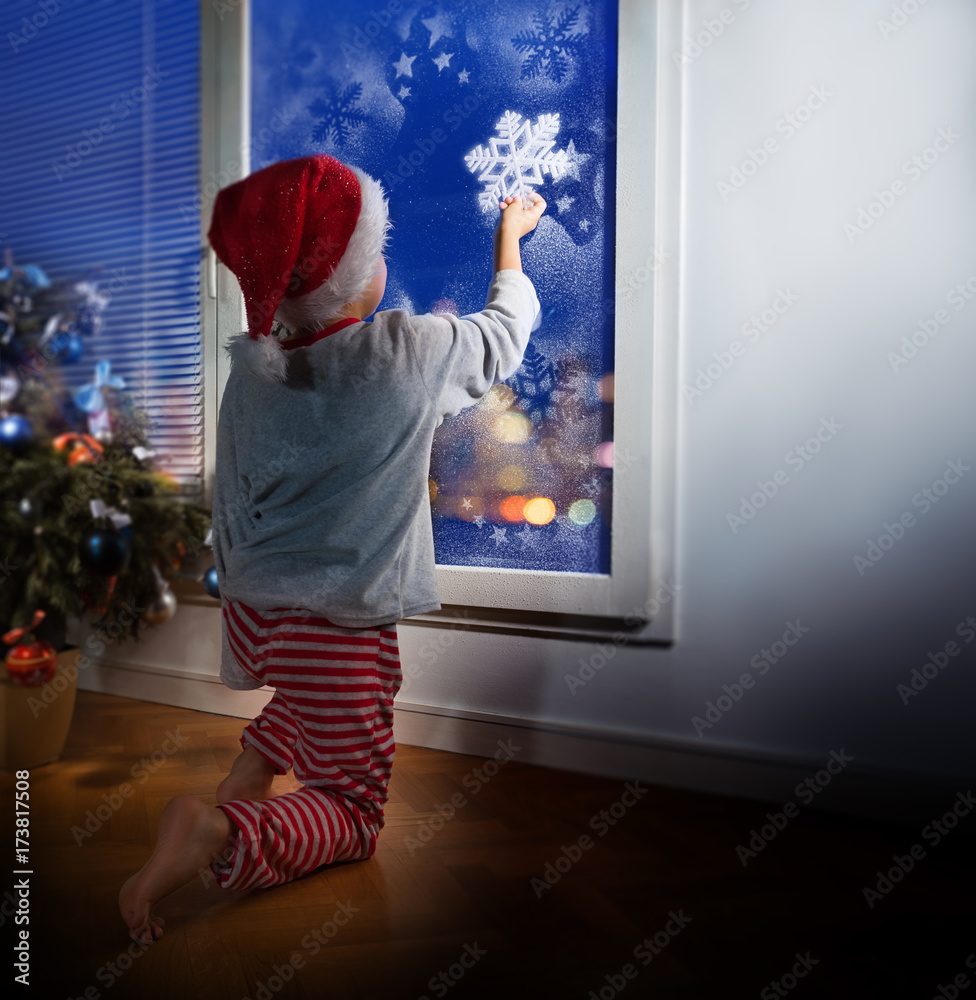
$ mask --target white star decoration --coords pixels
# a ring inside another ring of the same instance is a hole
[[[474,523],[479,529],[483,526],[484,522],[484,518],[479,515],[474,518]]]
[[[442,13],[432,18],[421,19],[421,23],[430,30],[431,36],[429,48],[432,48],[439,38],[444,37],[452,37],[448,19],[446,15]]]
[[[517,537],[521,539],[524,545],[534,545],[536,541],[536,537],[535,534],[529,526],[525,525],[522,530],[518,533]]]
[[[462,499],[462,503],[461,505],[463,509],[467,510],[472,509],[472,504],[470,498],[466,497]]]
[[[404,85],[402,85],[398,93],[398,97],[402,100],[411,95],[411,88],[409,88]]]
[[[588,231],[590,224],[589,220],[584,219],[579,222],[579,228],[583,230],[584,232]]]
[[[493,533],[492,537],[497,547],[501,543],[506,541],[507,528],[501,528],[497,527],[493,527]]]
[[[567,211],[575,201],[575,198],[567,195],[564,195],[555,201],[560,213]]]
[[[398,62],[394,62],[393,65],[397,70],[396,78],[402,75],[412,77],[412,64],[417,57],[408,57],[406,53],[402,51],[401,58]]]
[[[433,58],[433,62],[438,66],[440,72],[447,68],[453,55],[454,54],[442,53],[439,57]]]
[[[592,154],[587,154],[579,153],[575,148],[574,142],[571,138],[566,150],[569,163],[567,167],[567,174],[576,180],[580,180],[580,175],[579,168],[585,164],[590,159]]]
[[[467,70],[463,70],[458,74],[460,82],[464,84],[468,83],[470,75]]]

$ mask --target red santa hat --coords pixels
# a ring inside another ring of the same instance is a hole
[[[234,359],[262,377],[281,380],[285,377],[287,357],[270,331],[275,318],[294,332],[311,333],[336,318],[344,306],[359,299],[369,287],[386,242],[389,226],[388,207],[381,185],[357,168],[345,165],[329,155],[317,155],[275,163],[218,192],[208,237],[219,259],[236,275],[245,299],[249,333],[236,338],[230,349]]]

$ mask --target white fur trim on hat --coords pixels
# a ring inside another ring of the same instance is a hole
[[[344,306],[361,298],[374,278],[377,263],[388,240],[389,221],[387,200],[380,183],[355,167],[349,166],[360,182],[361,198],[360,214],[345,251],[334,271],[318,288],[301,297],[283,299],[274,317],[292,332],[300,335],[317,331],[339,315]]]

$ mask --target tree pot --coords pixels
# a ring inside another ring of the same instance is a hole
[[[76,696],[79,652],[75,648],[58,653],[58,670],[48,683],[37,686],[22,686],[11,682],[5,667],[0,662],[0,721],[2,725],[2,738],[0,742],[0,769],[7,771],[32,768],[58,760],[63,750],[71,724]]]

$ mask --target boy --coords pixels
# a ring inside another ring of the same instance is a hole
[[[214,553],[222,600],[223,642],[221,680],[234,690],[273,685],[276,694],[241,736],[242,752],[217,790],[216,808],[189,794],[176,797],[162,810],[153,856],[121,888],[119,906],[132,938],[147,945],[164,933],[152,906],[209,865],[223,888],[267,886],[293,880],[325,864],[371,857],[381,828],[394,752],[392,703],[401,683],[395,622],[438,607],[427,480],[432,434],[443,419],[478,401],[493,385],[515,373],[540,312],[534,287],[521,271],[519,239],[534,229],[547,205],[539,195],[528,209],[507,197],[495,235],[495,273],[483,312],[462,318],[382,311],[366,324],[384,294],[386,271],[382,254],[389,226],[386,200],[376,180],[325,155],[274,164],[219,192],[209,238],[219,258],[236,274],[245,297],[249,330],[231,345],[233,364],[220,407],[214,501]],[[302,789],[273,798],[272,778],[293,768]],[[271,336],[275,317],[290,333]]]

